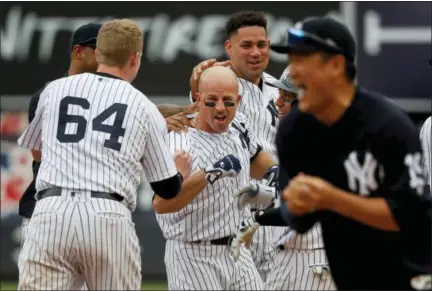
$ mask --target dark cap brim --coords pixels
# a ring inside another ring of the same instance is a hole
[[[304,54],[313,53],[319,51],[321,51],[316,47],[308,45],[272,45],[270,47],[272,51],[283,54],[296,53]]]
[[[264,82],[268,85],[282,90],[285,91],[295,94],[297,94],[296,90],[292,88],[290,88],[278,80],[277,81],[271,82]]]

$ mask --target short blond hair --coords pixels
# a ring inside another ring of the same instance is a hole
[[[123,67],[127,62],[130,56],[138,52],[142,52],[143,44],[143,34],[139,26],[135,21],[128,19],[117,19],[104,23],[98,32],[96,47],[98,51],[97,58],[97,63],[109,66]]]

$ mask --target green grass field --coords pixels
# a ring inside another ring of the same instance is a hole
[[[167,285],[164,283],[150,283],[142,285],[141,291],[142,290],[167,290]],[[17,290],[17,283],[15,282],[1,282],[0,286],[0,290]]]

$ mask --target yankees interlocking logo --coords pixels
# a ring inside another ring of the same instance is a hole
[[[409,184],[411,188],[416,190],[418,194],[419,195],[423,194],[424,191],[425,181],[423,174],[424,174],[424,170],[421,164],[422,158],[422,154],[418,152],[413,154],[408,154],[405,156],[404,163],[408,168],[409,180]]]
[[[243,148],[250,150],[250,139],[248,135],[248,131],[246,128],[246,127],[245,123],[240,123],[241,129],[237,124],[233,123],[232,122],[232,127],[233,127],[241,133],[239,135]]]
[[[378,184],[375,176],[378,166],[378,164],[376,160],[370,152],[366,152],[363,165],[360,164],[358,157],[358,153],[354,151],[350,153],[347,159],[345,160],[344,165],[348,178],[348,185],[351,191],[358,193],[362,196],[367,196],[378,188]],[[383,178],[384,173],[382,167],[379,168],[380,174],[380,178]]]
[[[273,100],[271,100],[268,105],[267,108],[270,112],[272,120],[271,124],[273,127],[276,126],[276,122],[278,117],[278,111]]]

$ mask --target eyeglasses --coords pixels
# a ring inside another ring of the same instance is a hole
[[[286,104],[292,104],[296,99],[296,94],[282,90],[280,89],[279,93],[280,92],[282,99],[282,101]]]
[[[343,54],[342,48],[335,43],[332,39],[325,39],[318,36],[314,34],[309,33],[303,30],[298,29],[291,27],[288,32],[288,41],[289,45],[307,45],[325,49],[337,53]]]

